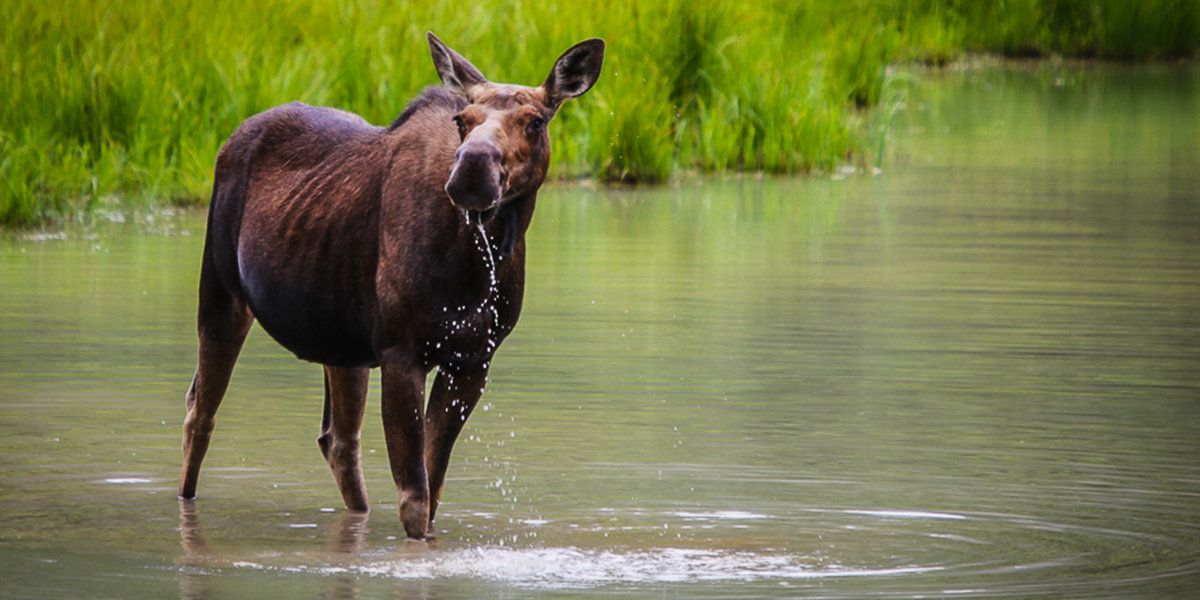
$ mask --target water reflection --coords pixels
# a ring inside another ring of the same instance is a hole
[[[316,573],[321,577],[317,597],[323,600],[356,600],[362,596],[362,573],[353,567],[368,549],[369,513],[345,511],[335,520],[325,526],[325,543],[323,551],[307,550],[299,562],[278,562],[278,557],[239,556],[235,550],[233,554],[223,554],[212,549],[195,500],[180,499],[178,532],[183,553],[177,558],[181,600],[210,600],[223,597],[218,584],[230,569],[261,569]],[[431,596],[406,588],[396,590],[395,598],[406,600],[423,600]],[[231,544],[237,545],[238,540],[231,540]]]
[[[179,499],[179,525],[180,541],[184,552],[178,559],[179,566],[180,596],[181,600],[209,600],[215,597],[210,585],[213,575],[204,571],[213,566],[216,560],[211,554],[203,527],[193,500]]]
[[[366,547],[366,536],[368,532],[368,513],[358,512],[344,512],[335,524],[328,527],[328,549],[335,559],[352,557],[362,552]],[[357,576],[349,572],[339,573],[335,572],[325,578],[320,597],[324,600],[356,600],[360,597],[361,589]]]

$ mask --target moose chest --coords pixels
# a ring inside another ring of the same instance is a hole
[[[511,331],[517,319],[519,306],[514,306],[509,292],[498,282],[489,285],[486,295],[453,295],[444,297],[442,305],[432,307],[433,312],[421,327],[421,347],[423,361],[427,366],[481,364],[488,363],[502,341]]]
[[[427,325],[423,345],[423,358],[427,365],[482,362],[487,360],[498,346],[502,338],[498,324],[498,310],[487,301],[475,306],[460,305],[443,307],[443,316]]]
[[[402,294],[409,309],[401,312],[410,315],[411,322],[400,325],[415,335],[414,346],[425,366],[478,365],[487,363],[518,320],[523,282],[523,253],[502,256],[493,244],[490,249],[479,243],[427,262],[423,277],[408,277]],[[475,241],[481,242],[486,237],[481,235]]]

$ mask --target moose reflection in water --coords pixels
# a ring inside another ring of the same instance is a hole
[[[218,153],[199,286],[197,371],[187,396],[180,498],[194,499],[199,471],[212,434],[214,419],[242,345],[254,318],[278,342],[301,358],[325,366],[325,402],[319,444],[349,510],[368,511],[359,439],[370,367],[381,368],[382,416],[391,471],[398,490],[400,518],[408,538],[425,539],[435,515],[453,443],[482,393],[493,354],[518,321],[524,289],[524,239],[549,162],[548,124],[564,101],[588,92],[600,74],[605,45],[601,39],[586,40],[565,51],[539,88],[489,82],[473,65],[430,33],[427,40],[442,84],[418,96],[388,128],[372,126],[353,113],[292,103],[255,115],[240,125]],[[425,377],[436,366],[437,373],[427,407],[424,400]]]

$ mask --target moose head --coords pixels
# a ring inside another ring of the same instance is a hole
[[[564,101],[586,93],[599,78],[606,44],[600,39],[589,39],[574,45],[559,57],[542,85],[538,87],[496,83],[487,80],[476,67],[430,32],[428,38],[434,64],[444,85],[449,91],[465,100],[469,104],[452,118],[461,140],[455,154],[455,159],[444,188],[454,205],[485,219],[506,201],[536,190],[544,180],[549,163],[550,145],[547,127]]]

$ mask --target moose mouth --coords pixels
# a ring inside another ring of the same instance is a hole
[[[467,209],[465,210],[467,222],[471,226],[476,226],[485,225],[491,221],[496,215],[499,209],[499,203],[487,209],[481,210],[473,210]]]

